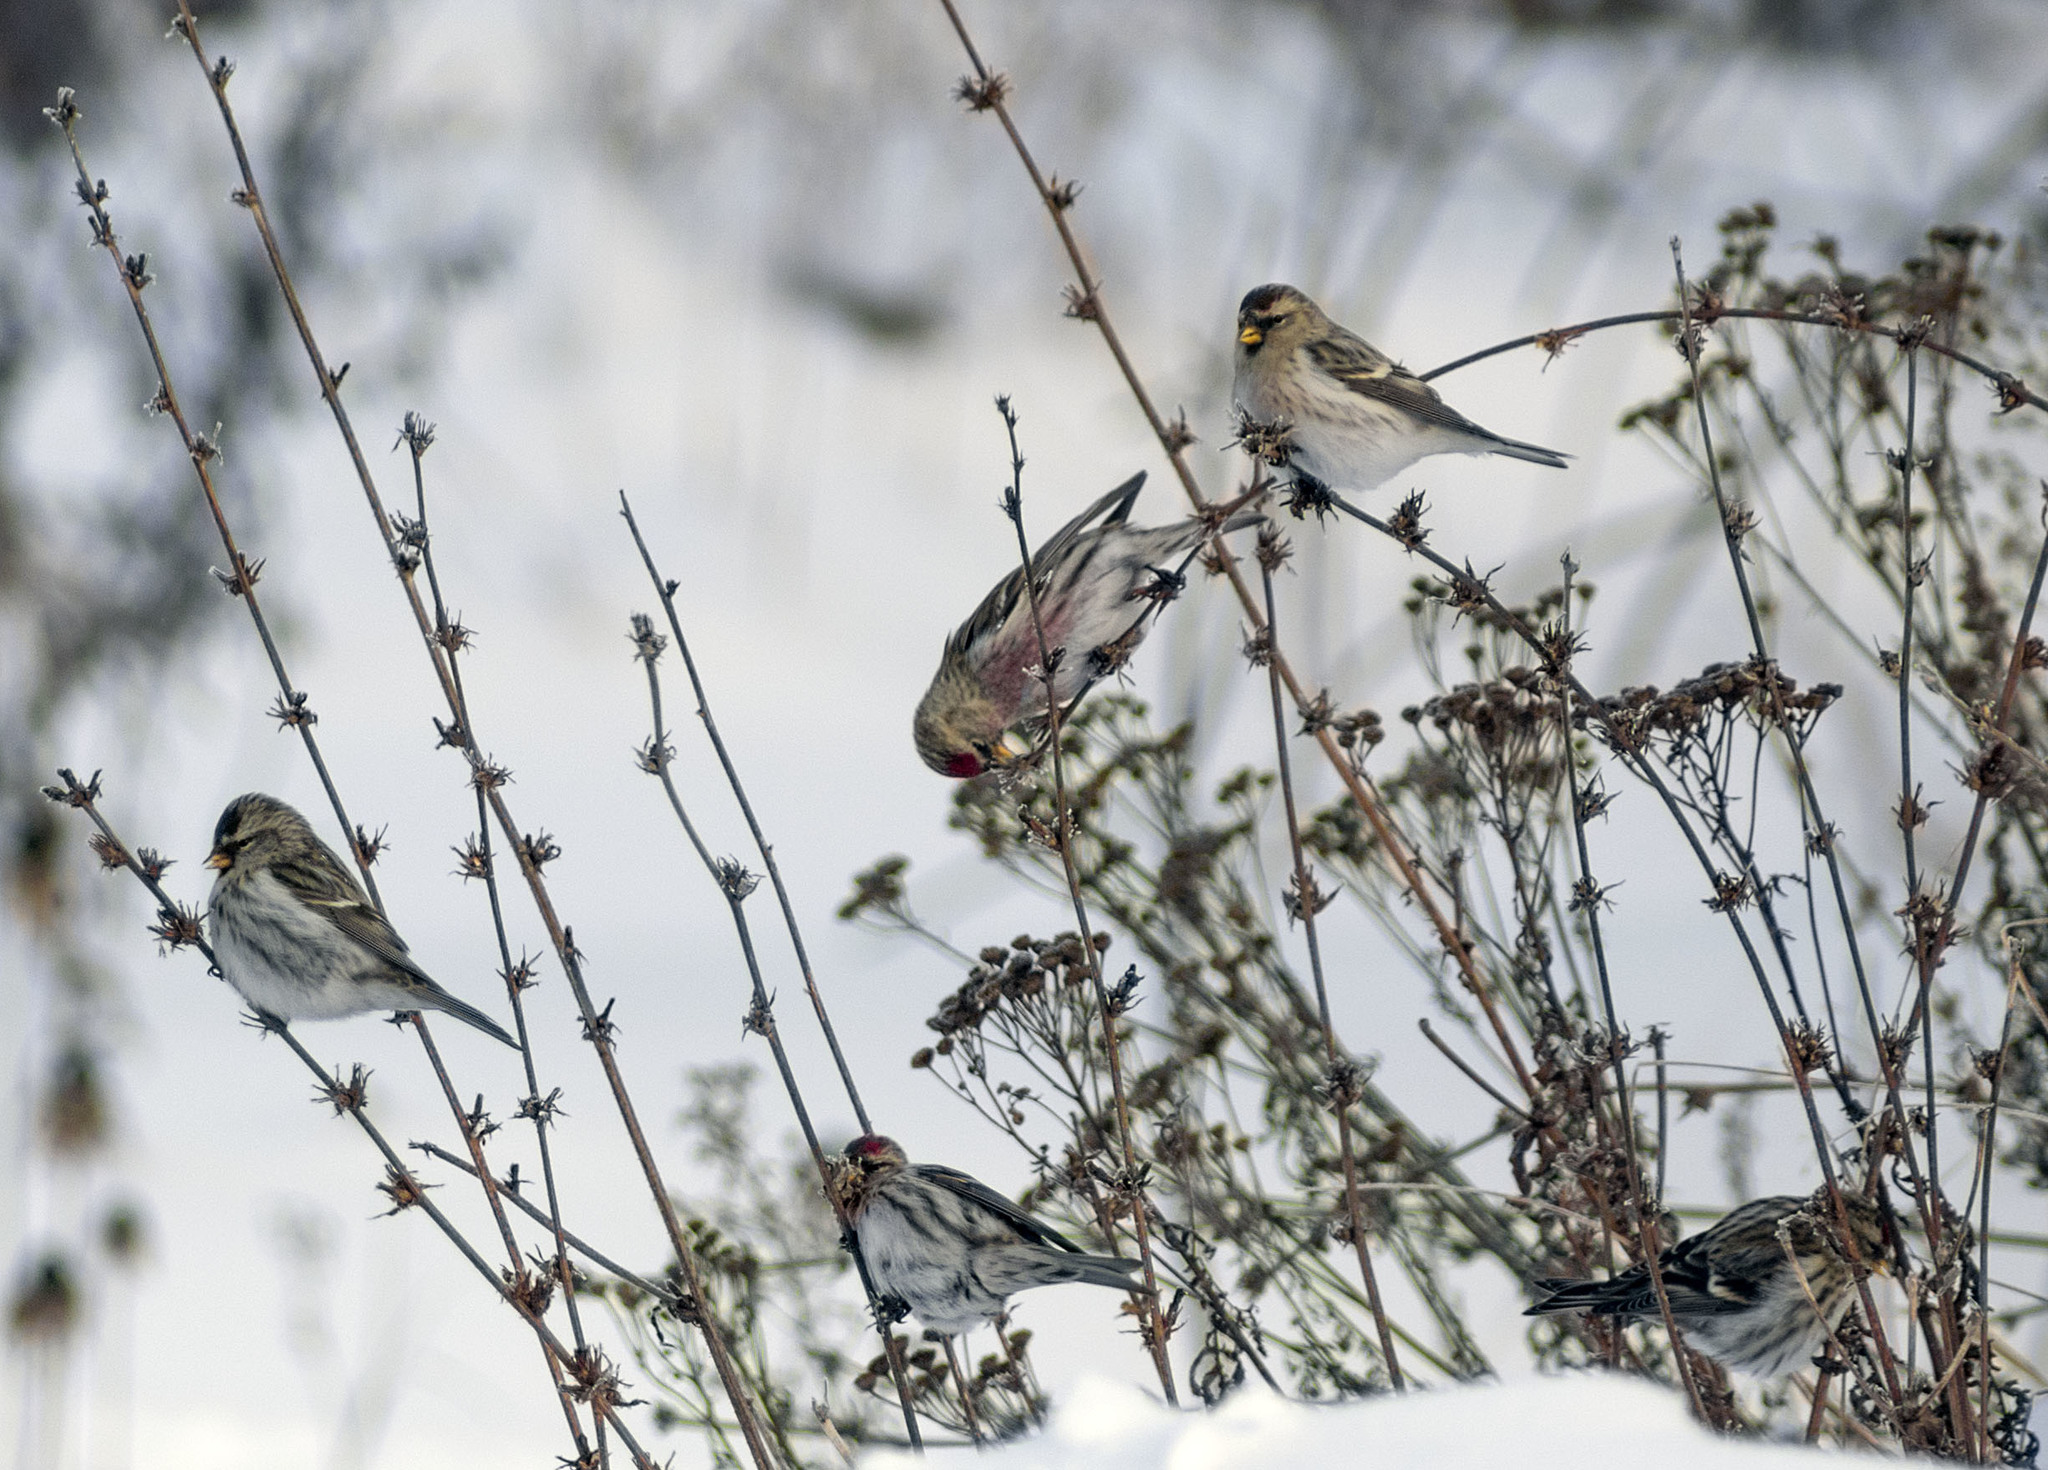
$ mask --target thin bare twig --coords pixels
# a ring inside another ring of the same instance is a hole
[[[1351,1135],[1350,1110],[1359,1096],[1359,1064],[1340,1053],[1332,1020],[1315,917],[1323,901],[1304,850],[1294,795],[1281,681],[1269,658],[1267,664],[1278,771],[1293,868],[1293,902],[1289,905],[1303,926],[1325,1047],[1327,1104],[1336,1117],[1339,1148],[1345,1187],[1346,1225],[1356,1256],[1389,1379],[1397,1393],[1407,1387],[1396,1353],[1370,1252],[1359,1189],[1359,1174]],[[1277,636],[1277,614],[1272,577],[1273,569],[1287,553],[1270,521],[1261,531],[1257,553],[1263,589],[1268,637]]]
[[[459,750],[470,765],[471,776],[519,860],[521,871],[565,974],[582,1020],[583,1034],[595,1051],[678,1265],[699,1308],[694,1317],[758,1470],[773,1470],[774,1458],[720,1325],[711,1312],[700,1269],[617,1064],[609,1004],[601,1013],[591,999],[569,928],[557,914],[534,853],[514,821],[502,791],[510,774],[483,755],[464,699],[417,587],[412,559],[404,556],[338,391],[338,380],[327,368],[273,230],[226,90],[233,66],[209,59],[187,0],[181,0],[177,23],[213,93],[237,160],[242,182],[234,200],[248,211],[348,453],[372,516],[391,556],[426,651],[450,711],[451,725],[442,729],[443,743]]]
[[[1669,1337],[1673,1360],[1695,1414],[1705,1422],[1719,1422],[1695,1377],[1695,1367],[1673,1315],[1662,1271],[1662,1247],[1657,1217],[1662,1200],[1649,1200],[1644,1193],[1634,1108],[1628,1091],[1625,1067],[1626,1047],[1614,1002],[1600,920],[1599,885],[1593,874],[1585,825],[1585,794],[1580,789],[1572,747],[1574,731],[1571,703],[1573,689],[1572,660],[1577,644],[1570,622],[1572,579],[1578,567],[1567,552],[1561,559],[1563,579],[1559,631],[1551,651],[1553,678],[1559,693],[1561,763],[1579,872],[1587,897],[1580,907],[1591,945],[1607,1034],[1609,1061],[1616,1089],[1617,1123],[1621,1133],[1641,1259],[1656,1298],[1661,1319]]]
[[[1101,1021],[1123,1165],[1119,1188],[1132,1197],[1131,1222],[1140,1257],[1145,1291],[1138,1295],[1144,1333],[1167,1403],[1179,1405],[1168,1352],[1166,1318],[1160,1306],[1143,1177],[1133,1143],[1127,1090],[1123,1077],[1116,1008],[1112,1007],[1088,917],[1073,853],[1074,826],[1068,803],[1064,773],[1055,651],[1048,644],[1039,602],[1038,579],[1023,521],[1021,479],[1024,464],[1016,434],[1017,418],[1008,398],[999,396],[995,403],[1006,427],[1011,453],[1011,480],[1002,505],[1016,535],[1027,599],[1040,656],[1038,676],[1044,688],[1055,810],[1053,830],[1078,928],[1077,941],[1090,978]],[[1060,648],[1057,655],[1086,657],[1091,651]]]
[[[674,756],[665,723],[658,665],[665,643],[645,614],[634,614],[632,635],[636,660],[644,665],[650,698],[652,734],[640,753],[639,766],[658,778],[672,810],[707,873],[726,900],[751,981],[751,1004],[743,1025],[765,1039],[819,1175],[821,1190],[840,1226],[842,1241],[854,1260],[873,1324],[882,1339],[911,1443],[921,1454],[923,1447],[907,1373],[892,1326],[895,1319],[875,1287],[853,1223],[834,1181],[834,1173],[815,1129],[782,1040],[754,946],[743,904],[759,881],[734,859],[715,859],[700,836],[683,803],[670,771]],[[622,494],[623,512],[659,595],[669,609],[672,631],[687,662],[688,652],[671,600],[673,585],[661,578]],[[708,710],[692,664],[691,677],[708,724]],[[841,1057],[842,1074],[850,1093],[854,1085]],[[823,1019],[823,1004],[813,985],[811,992]],[[864,1132],[873,1132],[863,1111],[861,1122]],[[737,779],[728,760],[726,768],[737,790]]]
[[[1100,282],[1069,219],[1073,191],[1049,182],[1022,137],[1008,106],[1009,80],[986,66],[953,0],[939,1],[975,73],[960,85],[961,95],[974,110],[991,112],[998,119],[1054,226],[1076,276],[1070,313],[1095,325],[1191,504],[1202,514],[1210,511],[1213,503],[1201,491],[1184,452],[1194,439],[1183,421],[1168,422],[1154,404],[1115,327]],[[1447,914],[1414,860],[1412,846],[1396,827],[1383,801],[1352,765],[1330,730],[1315,731],[1318,747],[1372,829],[1378,850],[1438,935],[1443,951],[1459,969],[1462,983],[1478,1002],[1525,1094],[1534,1097],[1538,1087],[1500,1015],[1493,988],[1478,969],[1471,946]],[[1265,634],[1262,605],[1234,553],[1220,540],[1210,542],[1215,565],[1230,583],[1255,637]],[[1270,656],[1296,706],[1309,704],[1309,695],[1280,647],[1269,639]]]
[[[279,1036],[316,1078],[316,1098],[350,1115],[385,1160],[395,1208],[420,1208],[506,1303],[529,1324],[553,1364],[580,1365],[594,1360],[573,1352],[554,1335],[530,1300],[496,1272],[424,1191],[366,1112],[361,1076],[344,1085],[305,1049],[284,1020],[258,1015],[259,1029]],[[156,901],[168,921],[186,913],[167,892],[156,875],[145,869],[100,811],[98,778],[80,783],[70,770],[58,771],[62,785],[43,788],[49,799],[83,812],[105,840],[101,855],[114,854]],[[655,1464],[618,1416],[613,1398],[593,1395],[589,1402],[611,1427],[640,1470],[656,1470]],[[216,969],[212,947],[198,934],[196,923],[170,943],[175,947],[190,944]]]

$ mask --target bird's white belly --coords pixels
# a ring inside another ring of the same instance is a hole
[[[287,1020],[339,1017],[401,1004],[394,987],[367,977],[367,954],[318,910],[310,909],[271,875],[262,872],[231,889],[217,888],[210,902],[211,936],[216,962],[224,978],[254,1007]]]
[[[1424,457],[1447,452],[1485,453],[1484,447],[1470,438],[1420,421],[1409,413],[1347,388],[1320,373],[1305,373],[1290,391],[1256,390],[1241,382],[1239,400],[1248,413],[1262,422],[1286,421],[1289,425],[1290,464],[1296,469],[1337,489],[1373,490]]]

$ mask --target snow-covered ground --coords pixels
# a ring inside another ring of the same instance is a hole
[[[1470,1386],[1323,1407],[1285,1400],[1260,1387],[1247,1387],[1211,1414],[1176,1413],[1127,1383],[1090,1376],[1073,1385],[1045,1434],[994,1451],[992,1458],[1007,1470],[1298,1470],[1304,1467],[1398,1467],[1403,1470],[1547,1470],[1606,1465],[1654,1466],[1658,1470],[1753,1470],[1794,1464],[1805,1448],[1725,1440],[1692,1421],[1682,1397],[1636,1379],[1588,1374]],[[859,1470],[909,1470],[921,1463],[906,1451],[863,1455]]]

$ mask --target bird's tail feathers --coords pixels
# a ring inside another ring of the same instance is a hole
[[[1613,1282],[1605,1279],[1590,1279],[1538,1278],[1530,1284],[1542,1296],[1525,1310],[1524,1315],[1535,1316],[1574,1311],[1597,1311],[1611,1306]]]
[[[1506,438],[1483,430],[1486,441],[1486,451],[1553,468],[1563,469],[1569,466],[1571,456],[1539,446]]]
[[[515,1050],[519,1047],[518,1041],[487,1015],[475,1007],[436,987],[436,994],[420,996],[422,1002],[472,1026]]]
[[[1060,1264],[1073,1272],[1072,1280],[1083,1283],[1100,1285],[1123,1290],[1137,1289],[1140,1285],[1138,1278],[1142,1268],[1139,1262],[1121,1258],[1077,1253],[1060,1257]]]

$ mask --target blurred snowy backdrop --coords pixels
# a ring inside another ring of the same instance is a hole
[[[1009,563],[998,391],[1021,409],[1029,516],[1042,533],[1137,467],[1154,473],[1140,515],[1179,514],[1178,490],[1096,336],[1061,316],[1062,259],[999,131],[950,99],[963,60],[931,0],[241,4],[203,6],[310,312],[375,454],[410,408],[440,425],[430,466],[441,576],[478,641],[470,691],[525,812],[562,843],[552,877],[678,1190],[694,1182],[679,1130],[687,1069],[765,1055],[739,1032],[745,986],[724,913],[631,755],[646,721],[626,620],[651,600],[614,507],[626,488],[664,561],[726,731],[793,888],[820,976],[880,1124],[912,1149],[1017,1189],[1021,1164],[905,1062],[957,971],[940,957],[831,922],[852,873],[885,852],[908,854],[918,909],[968,949],[1061,919],[981,867],[907,735],[943,636]],[[375,1160],[190,955],[157,961],[133,885],[96,875],[77,828],[33,794],[57,763],[104,770],[117,824],[177,859],[172,891],[199,900],[213,817],[248,788],[323,807],[242,617],[206,573],[220,558],[175,437],[142,409],[154,388],[42,107],[71,84],[128,249],[149,252],[155,309],[194,422],[224,424],[225,486],[356,818],[390,833],[382,889],[415,952],[451,989],[495,1001],[487,909],[451,872],[474,815],[461,766],[435,744],[413,635],[243,213],[216,113],[162,9],[122,0],[6,0],[0,18],[0,786],[8,901],[0,931],[0,1253],[15,1314],[0,1421],[23,1466],[491,1466],[547,1463],[561,1434],[517,1322],[460,1272],[423,1219],[376,1220]],[[1673,233],[1704,266],[1727,207],[1774,200],[1788,247],[1827,231],[1854,262],[1891,265],[1938,223],[1970,221],[2039,241],[2048,161],[2048,10],[2015,0],[1137,0],[1012,3],[968,9],[1042,163],[1086,185],[1075,214],[1153,394],[1187,410],[1207,486],[1228,489],[1228,326],[1247,286],[1289,279],[1415,368],[1571,319],[1662,304]],[[1446,394],[1492,428],[1576,454],[1571,473],[1443,459],[1420,466],[1442,544],[1526,592],[1570,545],[1600,587],[1589,682],[1671,677],[1732,650],[1688,639],[1689,618],[1727,595],[1685,477],[1612,426],[1621,409],[1668,386],[1674,358],[1646,331],[1594,338],[1543,374],[1526,354],[1457,374]],[[1622,1016],[1671,1030],[1673,1055],[1773,1060],[1767,1023],[1701,983],[1732,951],[1688,874],[1633,871],[1612,927]],[[1413,569],[1389,546],[1301,527],[1289,649],[1310,680],[1391,713],[1425,692],[1397,604]],[[1198,583],[1136,660],[1136,686],[1166,720],[1197,712],[1218,773],[1257,759],[1264,682],[1243,672],[1236,609]],[[1335,934],[1337,1026],[1395,1092],[1435,1092],[1447,1135],[1490,1113],[1415,1036],[1427,988],[1357,919]],[[560,985],[535,992],[542,1060],[566,1089],[565,1195],[627,1260],[663,1254]],[[1768,1106],[1740,1133],[1698,1116],[1674,1133],[1671,1198],[1706,1207],[1814,1182],[1801,1143],[1773,1146]],[[375,1068],[377,1114],[397,1140],[445,1126],[407,1039],[368,1019],[301,1029],[316,1055]],[[1085,1368],[1143,1380],[1130,1341],[1054,1292],[1024,1305],[1053,1395]],[[1886,795],[1858,786],[1889,710],[1845,712],[1824,763],[1851,826],[1882,833]],[[1515,1363],[1517,1286],[1481,1272],[1464,1284],[1499,1362]],[[685,728],[682,778],[719,852],[746,837]],[[478,1038],[445,1037],[463,1077],[511,1111],[517,1063]],[[827,1064],[786,1007],[801,1066]]]

